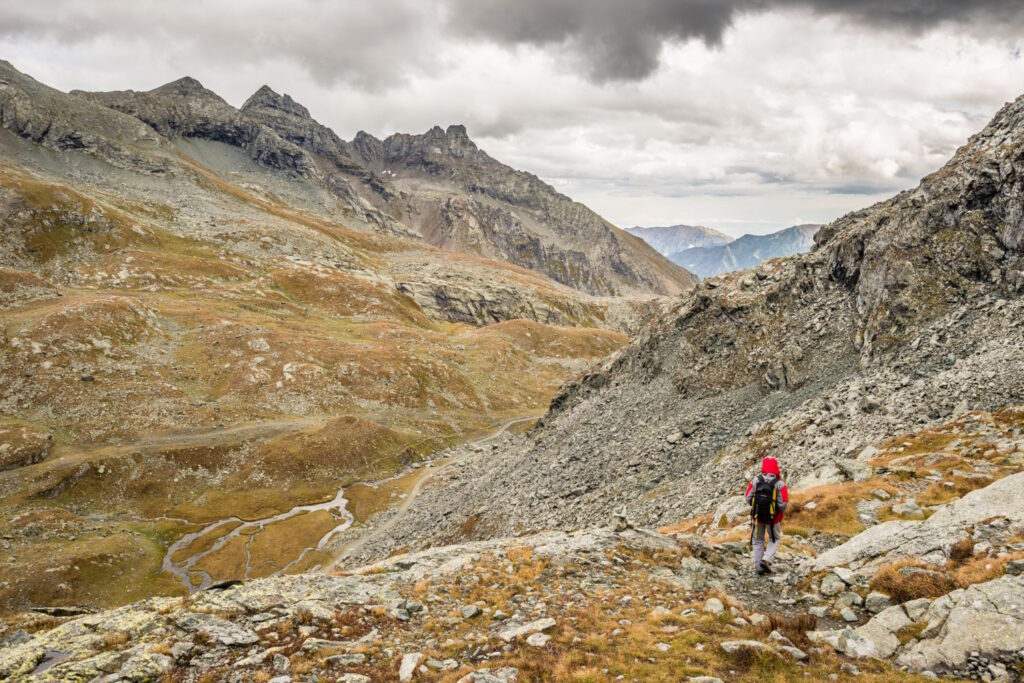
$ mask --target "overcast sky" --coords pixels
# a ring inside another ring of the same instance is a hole
[[[937,168],[1005,102],[1024,93],[1024,2],[1013,0],[381,0],[178,0],[174,2],[52,0],[0,4],[0,55],[37,79],[61,89],[148,89],[184,75],[194,76],[237,107],[263,83],[291,95],[347,140],[361,129],[382,137],[394,131],[421,132],[436,124],[464,123],[477,144],[499,160],[538,175],[621,226],[699,223],[734,233],[766,232],[800,222],[824,222],[914,185],[922,175]]]

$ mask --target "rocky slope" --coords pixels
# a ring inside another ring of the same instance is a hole
[[[627,229],[629,233],[641,238],[660,253],[666,256],[692,248],[718,246],[732,242],[733,238],[726,234],[708,227],[685,225],[680,224],[672,226],[646,227],[639,226]]]
[[[241,149],[257,164],[298,176],[329,194],[340,219],[400,234],[413,234],[441,248],[505,261],[538,272],[558,282],[594,295],[675,294],[692,287],[696,280],[643,243],[615,227],[584,206],[565,197],[533,175],[511,169],[490,157],[472,142],[463,126],[436,127],[422,135],[395,134],[382,141],[362,132],[351,142],[340,139],[333,131],[312,118],[306,107],[264,85],[238,111],[193,79],[185,78],[147,92],[75,93],[79,96],[138,118],[169,140],[213,142]]]
[[[240,112],[189,78],[146,93],[73,96],[50,88],[0,63],[0,385],[0,515],[5,520],[0,555],[0,612],[34,604],[117,604],[156,593],[178,593],[216,577],[267,575],[315,558],[319,540],[352,520],[334,501],[345,484],[407,474],[428,455],[514,420],[539,414],[561,384],[626,342],[624,332],[660,309],[658,301],[598,298],[504,261],[438,249],[358,193],[377,176],[352,170],[359,156],[288,99],[262,90]],[[372,510],[387,506],[408,478],[399,477],[380,501],[367,485],[359,502]],[[278,134],[295,116],[306,122],[305,132]]]
[[[724,273],[752,268],[765,259],[788,256],[808,251],[814,244],[813,236],[821,226],[816,224],[806,224],[791,227],[768,235],[746,235],[726,243],[714,245],[699,245],[670,252],[666,254],[672,261],[682,266],[700,277],[705,278]]]
[[[1024,400],[1024,270],[1020,205],[1024,98],[1009,104],[944,167],[923,180],[919,187],[821,228],[812,253],[761,263],[757,268],[706,280],[696,292],[629,346],[560,394],[538,426],[497,458],[490,454],[468,460],[441,485],[425,492],[376,550],[438,542],[472,521],[470,538],[580,526],[622,507],[641,524],[657,524],[711,509],[742,487],[763,454],[776,454],[791,482],[807,485],[842,477],[849,458],[871,444],[975,408],[995,409]]]
[[[340,575],[306,574],[216,586],[188,598],[156,598],[104,613],[44,610],[11,616],[0,622],[0,679],[36,681],[76,680],[341,681],[430,680],[476,682],[595,679],[743,681],[804,679],[844,681],[922,681],[949,674],[983,680],[1018,680],[1024,621],[1024,517],[1005,503],[1024,477],[1024,407],[992,413],[976,411],[944,424],[863,449],[851,481],[810,487],[794,494],[774,575],[766,579],[750,573],[745,509],[726,502],[719,511],[659,530],[632,529],[623,517],[612,526],[463,543],[403,554]],[[889,531],[898,528],[900,543],[889,542]],[[903,516],[878,525],[879,516]]]

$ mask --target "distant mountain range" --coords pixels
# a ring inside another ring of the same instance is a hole
[[[632,234],[639,236],[670,260],[703,279],[719,274],[752,267],[764,259],[787,256],[808,251],[813,244],[813,236],[821,226],[817,224],[803,224],[765,235],[747,235],[734,239],[716,230],[701,226],[680,225],[664,227],[635,227],[627,230]]]
[[[635,227],[627,229],[629,233],[640,237],[660,253],[666,256],[689,249],[699,247],[712,247],[726,244],[733,241],[732,237],[715,229],[703,226],[681,225],[653,227]]]

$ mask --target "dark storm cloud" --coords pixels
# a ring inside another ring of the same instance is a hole
[[[107,0],[103,2],[52,0],[48,2],[9,2],[0,4],[0,37],[46,36],[63,43],[146,40],[168,45],[170,50],[193,51],[224,62],[253,65],[270,58],[289,58],[322,83],[347,82],[369,90],[385,88],[437,67],[438,45],[466,39],[508,47],[526,45],[552,50],[568,58],[567,64],[594,82],[644,80],[658,68],[664,44],[695,39],[719,46],[725,32],[741,14],[793,8],[836,16],[878,28],[918,31],[949,21],[1003,26],[1019,24],[1024,16],[1023,0],[542,0],[534,3],[520,0],[347,0],[339,3],[322,0],[253,0],[149,2],[142,0]]]
[[[775,9],[803,9],[824,15],[834,15],[878,28],[920,31],[945,22],[1021,22],[1024,17],[1024,4],[1019,0],[551,0],[537,3],[518,0],[449,0],[449,21],[454,28],[468,35],[508,45],[560,46],[581,57],[586,75],[597,82],[641,80],[657,70],[662,47],[666,41],[684,41],[697,38],[711,45],[719,45],[724,32],[738,15]]]
[[[749,3],[717,0],[645,0],[637,1],[605,0],[554,0],[538,3],[520,2],[516,0],[451,0],[449,16],[452,26],[469,34],[507,44],[529,44],[542,46],[563,44],[583,57],[590,76],[598,80],[634,80],[648,76],[657,66],[662,44],[665,40],[699,38],[710,43],[719,43],[738,6]]]

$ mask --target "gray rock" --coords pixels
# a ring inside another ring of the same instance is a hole
[[[759,641],[751,640],[739,640],[735,641],[724,641],[719,645],[726,653],[733,654],[742,649],[747,649],[761,651],[770,649],[768,645]]]
[[[459,679],[456,683],[516,683],[519,679],[519,673],[518,669],[511,667],[504,667],[492,672],[489,668],[479,669]]]
[[[820,594],[830,597],[835,596],[842,592],[846,589],[846,583],[836,575],[831,573],[822,578],[820,586]]]
[[[921,619],[931,606],[932,601],[926,597],[906,602],[901,605],[910,620],[915,622]]]
[[[1024,648],[1024,576],[1004,576],[994,580],[971,586],[955,596],[950,593],[948,603],[937,608],[933,603],[925,617],[928,621],[927,636],[898,657],[898,662],[915,670],[958,671],[965,667],[972,652],[996,661],[1006,657],[1013,657]],[[937,624],[947,607],[948,612],[941,626]]]
[[[461,614],[464,619],[470,619],[475,617],[481,614],[481,610],[478,606],[474,605],[466,605],[461,610]]]
[[[411,681],[417,668],[424,657],[423,653],[416,652],[406,654],[402,657],[399,668],[399,681]]]
[[[892,606],[892,602],[888,595],[875,591],[871,591],[865,598],[865,608],[874,615]]]
[[[890,521],[870,527],[846,542],[822,553],[809,564],[811,569],[821,571],[840,566],[855,568],[873,567],[907,557],[943,562],[947,559],[942,545],[947,539],[964,536],[968,528],[993,518],[1006,518],[1010,525],[1024,526],[1024,506],[1007,506],[1005,501],[1012,500],[1024,486],[1024,473],[1018,473],[996,481],[984,488],[971,491],[960,499],[941,507],[924,521]]]
[[[704,612],[716,615],[720,615],[724,614],[724,607],[721,601],[717,598],[711,597],[706,600],[703,607]]]
[[[544,633],[531,633],[526,639],[527,646],[536,647],[543,647],[551,640],[550,636]]]
[[[253,644],[259,641],[259,636],[252,630],[227,620],[207,614],[188,612],[184,612],[175,616],[175,623],[184,630],[190,632],[203,632],[221,644],[229,646],[244,646]]]
[[[366,655],[362,653],[347,653],[329,656],[323,662],[330,667],[339,667],[358,666],[366,663],[367,659]]]
[[[552,618],[547,617],[532,621],[528,623],[504,629],[497,635],[506,642],[511,642],[521,637],[548,630],[556,626],[556,621]]]
[[[1015,559],[1007,562],[1005,566],[1005,573],[1011,575],[1016,576],[1024,574],[1024,559]]]
[[[893,505],[891,510],[896,514],[905,517],[924,519],[925,514],[915,499],[908,499],[905,502]]]

